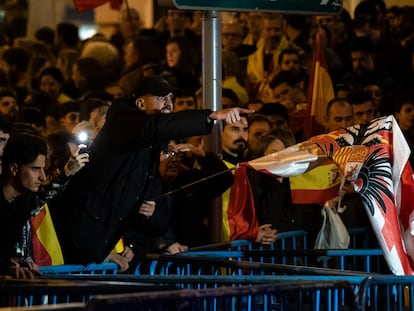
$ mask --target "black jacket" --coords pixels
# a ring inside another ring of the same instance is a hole
[[[151,193],[154,183],[160,182],[158,169],[161,145],[171,139],[176,139],[196,135],[206,135],[211,129],[212,125],[207,122],[209,110],[190,111],[152,116],[148,116],[129,102],[123,100],[114,103],[108,111],[106,123],[92,147],[89,164],[76,174],[72,178],[64,191],[50,202],[51,212],[66,263],[77,263],[100,262],[108,255],[123,233],[127,225],[127,221],[137,213],[138,208],[144,200],[150,200],[159,194]]]
[[[168,191],[180,189],[181,187],[187,187],[182,189],[171,194],[172,204],[172,226],[175,234],[176,240],[182,244],[192,247],[203,245],[208,243],[207,236],[207,229],[203,224],[203,219],[208,217],[210,201],[219,196],[231,186],[234,180],[233,174],[227,167],[222,160],[217,157],[214,153],[208,152],[204,158],[196,157],[201,168],[193,168],[181,171],[174,182],[170,184],[163,185]],[[190,188],[186,186],[193,184]]]
[[[23,255],[16,253],[16,247],[17,243],[21,243],[23,238],[22,233],[23,227],[30,218],[32,211],[38,207],[38,201],[35,195],[31,192],[27,192],[19,196],[11,203],[7,202],[4,196],[2,189],[0,189],[0,215],[1,213],[0,222],[0,275],[7,274],[9,273],[9,269],[11,265],[10,258],[13,257]]]

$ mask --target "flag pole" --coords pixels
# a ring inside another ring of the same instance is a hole
[[[166,197],[176,193],[182,190],[189,188],[193,186],[221,175],[225,173],[233,171],[236,167],[232,168],[230,168],[202,178],[193,182],[184,185],[178,188],[162,194],[163,197]]]
[[[134,35],[135,31],[134,33],[134,27],[132,22],[132,18],[130,8],[128,1],[129,0],[125,0],[125,4],[127,12],[128,22],[131,29],[132,37],[133,35],[133,40],[135,40],[136,39]]]

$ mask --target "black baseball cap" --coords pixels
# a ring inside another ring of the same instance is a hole
[[[167,80],[160,76],[157,75],[153,76],[145,77],[138,81],[134,93],[134,97],[139,97],[144,95],[165,96],[169,94],[169,93],[173,93],[177,91],[177,88],[171,86]]]

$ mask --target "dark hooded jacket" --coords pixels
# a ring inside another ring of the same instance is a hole
[[[209,133],[213,124],[208,122],[208,116],[211,112],[207,110],[187,111],[176,113],[149,116],[144,112],[140,111],[131,103],[123,99],[113,104],[108,111],[106,124],[93,144],[88,165],[74,175],[62,193],[54,198],[50,203],[51,212],[66,263],[77,263],[100,262],[108,255],[122,235],[130,219],[137,217],[138,208],[144,200],[152,200],[162,198],[161,193],[154,193],[154,189],[162,189],[157,186],[160,182],[158,169],[161,146],[172,139],[177,139],[195,135],[204,135]],[[154,231],[162,231],[167,228],[168,217],[156,214],[163,212],[156,209],[155,214],[148,221],[147,225]]]

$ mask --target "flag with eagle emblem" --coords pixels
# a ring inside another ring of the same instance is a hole
[[[414,268],[413,262],[414,254],[414,205],[409,203],[414,196],[414,186],[412,170],[409,161],[410,149],[394,117],[390,116],[376,119],[367,124],[361,124],[325,135],[321,135],[311,138],[337,165],[345,177],[354,183],[354,189],[359,193],[386,261],[391,271],[397,275],[412,275]],[[357,158],[357,162],[351,158]]]
[[[232,187],[234,194],[243,192],[243,200],[238,199],[236,209],[239,214],[246,213],[246,219],[255,219],[255,210],[253,200],[248,196],[251,192],[247,191],[250,186],[242,176],[246,166],[263,172],[285,177],[299,175],[307,171],[323,158],[322,164],[328,156],[337,166],[344,177],[354,185],[354,190],[360,194],[362,202],[390,270],[394,275],[412,275],[414,270],[414,204],[412,204],[414,197],[414,184],[412,168],[408,161],[410,154],[410,149],[394,117],[388,116],[376,119],[367,124],[361,124],[322,135],[314,136],[307,141],[293,146],[281,151],[244,163],[235,171],[235,181]],[[257,230],[256,226],[252,226],[245,231],[252,231]],[[229,207],[230,211],[234,206],[230,199]]]

